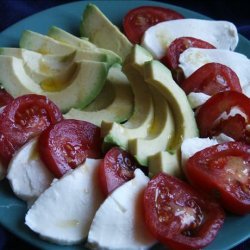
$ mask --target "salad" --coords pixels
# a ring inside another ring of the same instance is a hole
[[[3,175],[7,175],[14,193],[31,206],[25,218],[26,225],[46,239],[61,244],[76,244],[88,236],[88,242],[98,247],[115,248],[148,248],[158,241],[176,249],[185,247],[198,248],[206,246],[216,235],[223,223],[225,214],[216,199],[219,193],[224,208],[236,214],[249,214],[249,199],[248,132],[248,77],[246,71],[224,65],[208,55],[213,49],[223,54],[226,49],[234,49],[237,43],[237,34],[232,24],[222,23],[229,31],[230,46],[225,48],[223,38],[221,44],[213,44],[190,36],[169,40],[161,36],[161,44],[166,47],[177,49],[180,58],[169,55],[161,56],[161,47],[156,47],[146,38],[162,34],[158,24],[152,23],[143,36],[142,47],[129,42],[125,36],[114,30],[119,44],[106,43],[107,32],[112,35],[113,26],[93,4],[86,8],[80,31],[90,40],[77,38],[57,27],[51,27],[48,38],[27,30],[21,38],[21,50],[5,48],[1,50],[1,81],[5,89],[1,93],[6,100],[1,115],[1,159]],[[181,87],[194,82],[191,78],[196,73],[194,60],[185,60],[184,54],[189,52],[188,59],[205,53],[204,67],[211,66],[203,72],[219,72],[219,77],[210,73],[206,79],[191,87],[189,99],[196,110],[194,114]],[[183,171],[191,184],[205,191],[206,195],[197,192],[183,180]],[[141,7],[128,12],[125,21],[132,16],[148,7]],[[169,22],[180,25],[185,20],[177,13],[178,20]],[[237,53],[228,51],[225,58],[235,58]],[[249,60],[243,56],[236,60],[249,65]],[[121,97],[117,90],[123,87],[127,93]],[[126,114],[121,120],[121,107],[126,109]],[[65,98],[67,92],[72,94],[73,101]],[[115,96],[110,100],[106,97],[113,91]],[[171,60],[180,61],[179,65],[171,65]],[[100,25],[100,19],[105,28],[96,31]],[[219,176],[222,182],[218,183],[213,176]],[[198,138],[197,123],[201,136],[206,139]],[[94,116],[105,118],[101,123]],[[55,56],[47,55],[52,51],[57,51]],[[106,94],[103,87],[110,84]],[[70,83],[67,79],[69,73],[72,77]],[[87,113],[93,113],[89,117],[86,122]],[[119,146],[109,149],[111,144]],[[121,223],[125,231],[120,232]],[[82,95],[79,86],[85,90]],[[177,223],[177,229],[170,230]],[[213,48],[220,45],[222,50]],[[191,25],[197,21],[190,19]],[[29,168],[31,161],[35,167]],[[158,59],[167,65],[168,70]],[[183,156],[180,164],[180,151]],[[80,53],[87,50],[92,53]],[[133,238],[138,234],[138,240]]]

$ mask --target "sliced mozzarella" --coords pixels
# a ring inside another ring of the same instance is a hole
[[[226,50],[222,50],[216,49],[217,50],[209,49],[189,48],[183,52],[180,56],[179,61],[179,65],[182,69],[184,73],[185,77],[188,77],[195,71],[206,63],[215,62],[223,64],[231,68],[237,75],[244,93],[250,98],[250,71],[249,73],[250,65],[250,60],[244,55],[239,53]]]
[[[194,138],[189,138],[184,140],[181,147],[182,165],[184,167],[188,159],[196,153],[208,147],[218,144],[218,143],[216,139],[202,138],[196,137]]]
[[[135,172],[135,178],[118,188],[112,193],[108,197],[97,211],[92,223],[88,237],[88,241],[92,247],[99,249],[146,249],[153,245],[156,241],[147,229],[143,215],[143,192],[149,180],[138,168]]]
[[[142,45],[152,53],[155,57],[159,59],[163,57],[166,53],[166,49],[171,43],[171,42],[177,38],[187,36],[192,37],[206,41],[214,46],[219,49],[235,50],[238,42],[238,34],[235,25],[229,22],[225,21],[218,21],[195,19],[181,19],[175,20],[162,22],[155,25],[146,30],[142,39]]]
[[[101,191],[98,186],[98,167],[102,160],[87,159],[84,164],[67,174],[57,181],[53,182],[51,186],[46,191],[40,195],[26,215],[25,220],[25,224],[42,237],[53,242],[60,244],[74,244],[82,241],[87,236],[91,223],[96,211],[104,199]]]
[[[223,143],[227,142],[234,141],[234,139],[230,137],[223,133],[222,133],[217,136],[212,137],[217,140],[218,143]]]
[[[185,165],[188,159],[194,155],[196,153],[208,147],[221,143],[227,142],[234,141],[232,138],[222,133],[217,136],[213,137],[212,139],[208,138],[200,138],[198,137],[185,139],[182,144],[181,149],[182,162],[182,166],[186,166]]]
[[[37,138],[34,138],[23,146],[14,156],[9,165],[8,169],[7,178],[9,181],[12,189],[15,194],[20,198],[26,201],[31,202],[35,200],[43,191],[49,187],[54,177],[50,171],[46,167],[41,160],[39,156],[37,149]]]
[[[199,93],[192,92],[187,96],[191,107],[193,108],[191,109],[194,109],[200,106],[206,102],[211,96],[210,96],[206,94],[202,93],[199,92]]]

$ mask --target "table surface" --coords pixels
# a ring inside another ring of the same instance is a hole
[[[167,3],[176,5],[195,11],[212,18],[216,20],[227,20],[233,22],[236,26],[240,34],[244,36],[250,40],[250,19],[249,8],[245,0],[230,1],[224,0],[216,1],[218,0],[205,0],[201,1],[193,0],[188,0],[184,1],[178,0],[170,0],[166,1],[160,1]],[[0,32],[9,26],[17,22],[26,17],[51,7],[66,3],[73,2],[72,0],[0,0],[1,9],[0,10]],[[28,250],[35,250],[35,248],[20,240],[0,226],[0,250],[19,250],[23,249]],[[250,239],[242,244],[234,248],[233,250],[246,250],[250,249]]]

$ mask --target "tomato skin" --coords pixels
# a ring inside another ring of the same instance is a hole
[[[235,72],[230,68],[225,65],[218,63],[207,63],[201,67],[192,74],[181,83],[181,87],[187,95],[192,92],[201,92],[211,96],[217,93],[231,90],[235,91],[242,92],[242,91],[239,79]]]
[[[187,49],[191,47],[202,48],[211,49],[215,49],[215,47],[209,43],[205,41],[192,37],[181,37],[176,39],[168,46],[166,54],[161,60],[169,69],[173,71],[177,69],[179,62],[179,58],[181,53],[185,51]]]
[[[103,190],[104,195],[108,196],[111,192],[124,183],[134,178],[134,172],[138,165],[133,157],[127,152],[123,150],[118,147],[113,147],[106,153],[103,161],[99,169],[99,176],[101,189]]]
[[[3,110],[0,114],[0,135],[2,135],[2,140],[0,140],[0,148],[0,152],[1,162],[6,166],[6,168],[14,153],[30,139],[38,135],[51,124],[56,123],[63,119],[62,115],[60,111],[57,106],[46,97],[39,95],[31,94],[18,97],[5,106]],[[4,144],[7,142],[8,147],[4,149]]]
[[[179,13],[175,11],[166,8],[153,6],[140,6],[142,7],[135,8],[129,11],[125,16],[123,20],[123,26],[124,32],[127,37],[130,41],[130,42],[139,44],[144,33],[147,29],[156,24],[160,22],[171,20],[179,19],[183,19],[184,17]]]
[[[192,156],[187,162],[184,169],[187,177],[192,184],[210,194],[215,196],[225,209],[231,212],[242,215],[245,214],[250,213],[250,146],[239,142],[229,142],[227,143],[219,144],[205,149]]]
[[[250,103],[250,99],[243,94],[235,91],[226,91],[218,93],[213,96],[197,110],[196,115],[196,119],[201,138],[202,137],[209,137],[223,133],[227,135],[237,141],[242,141],[248,143],[250,142],[250,136],[246,126],[250,123],[250,108],[249,110]],[[229,113],[234,106],[240,109],[240,111],[244,113],[247,119],[247,121],[241,114],[237,114],[226,119],[218,119],[223,112]]]
[[[1,89],[0,90],[0,107],[2,107],[8,104],[12,101],[15,99],[10,95],[10,94],[5,91],[7,90]]]
[[[38,150],[41,158],[50,171],[58,178],[62,177],[68,171],[75,168],[84,162],[86,158],[101,158],[101,143],[100,128],[88,122],[77,120],[71,119],[67,119],[60,122],[56,124],[52,125],[42,132],[39,137],[38,144]]]
[[[149,181],[148,185],[144,193],[144,204],[145,220],[148,227],[152,234],[162,243],[173,249],[198,249],[206,246],[213,240],[224,222],[225,214],[223,210],[218,203],[199,193],[186,183],[177,178],[164,173],[160,173]]]

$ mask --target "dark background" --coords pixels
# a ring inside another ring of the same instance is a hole
[[[244,0],[229,1],[223,0],[182,0],[184,1],[176,0],[170,0],[168,1],[160,1],[167,3],[176,5],[195,11],[212,18],[216,20],[227,20],[233,22],[236,26],[240,34],[241,34],[250,39],[250,11],[248,1]],[[51,7],[74,1],[68,0],[0,0],[0,32],[9,26],[28,16]],[[30,246],[16,238],[0,226],[0,250],[35,250],[35,248]],[[250,249],[250,242],[248,241],[233,249],[236,250],[246,250]]]

